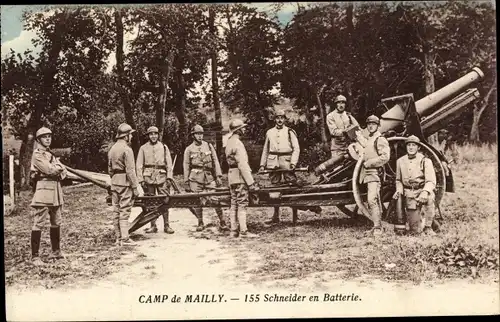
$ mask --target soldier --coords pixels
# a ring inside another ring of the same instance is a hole
[[[116,137],[117,141],[110,149],[108,153],[108,172],[111,178],[111,189],[115,231],[117,238],[117,245],[128,246],[133,246],[137,244],[130,239],[128,233],[129,225],[128,221],[130,216],[134,197],[143,196],[144,192],[137,178],[133,151],[130,147],[132,139],[132,134],[134,131],[129,124],[123,123],[119,125]]]
[[[230,187],[231,199],[231,213],[230,217],[231,225],[231,237],[238,237],[238,222],[239,224],[239,235],[242,237],[258,237],[258,235],[248,232],[246,220],[246,208],[248,204],[248,190],[257,190],[258,188],[252,176],[250,167],[248,163],[248,156],[245,148],[240,139],[244,132],[245,125],[241,119],[235,119],[231,121],[229,126],[231,134],[228,139],[226,144],[225,151],[226,159],[229,167],[228,176],[228,182]]]
[[[419,145],[420,139],[413,135],[406,139],[406,146],[407,154],[397,160],[396,175],[396,191],[393,197],[395,199],[402,197],[411,233],[416,234],[420,234],[422,218],[421,212],[424,212],[424,225],[423,232],[429,235],[436,235],[431,227],[435,214],[435,195],[434,191],[436,184],[436,177],[434,167],[432,161],[419,152]]]
[[[185,148],[183,165],[184,173],[184,180],[188,191],[196,192],[209,191],[213,190],[217,187],[222,187],[221,183],[222,173],[218,157],[213,145],[203,140],[203,127],[199,125],[195,125],[190,133],[193,135],[193,143]],[[201,231],[204,229],[203,216],[203,209],[200,207],[194,209],[198,220],[198,225],[195,231]],[[219,219],[219,229],[223,230],[227,229],[222,210],[220,207],[214,207]]]
[[[32,260],[33,264],[38,266],[44,264],[39,257],[39,251],[41,236],[41,229],[49,217],[50,223],[50,238],[52,251],[48,258],[57,259],[64,258],[60,250],[60,230],[62,206],[64,202],[63,197],[63,193],[60,181],[66,177],[67,171],[63,165],[55,158],[49,150],[52,138],[52,133],[50,129],[43,127],[36,132],[35,138],[37,143],[37,147],[34,151],[32,156],[30,174],[35,190],[31,205],[33,209],[33,224],[31,234],[31,242]]]
[[[345,111],[346,105],[346,96],[340,95],[335,98],[334,104],[336,104],[336,109],[328,114],[326,118],[327,125],[332,136],[331,141],[331,158],[338,156],[346,154],[349,143],[347,134],[347,130],[351,127],[359,126],[359,124],[355,118],[349,113]]]
[[[375,237],[382,234],[381,223],[381,205],[380,192],[381,184],[380,173],[381,167],[389,161],[390,157],[390,148],[387,139],[381,135],[379,131],[380,121],[377,116],[371,115],[366,119],[367,129],[369,134],[368,138],[364,138],[359,131],[357,134],[358,141],[364,147],[363,158],[363,166],[360,175],[360,183],[367,184],[367,200],[368,206],[374,225],[373,233]]]
[[[261,157],[259,172],[265,171],[265,169],[272,170],[278,169],[291,170],[295,169],[300,155],[300,148],[297,136],[294,130],[284,125],[285,117],[285,112],[282,110],[277,110],[275,114],[275,126],[267,131],[265,142]],[[282,184],[286,184],[293,185],[297,183],[297,177],[293,171],[287,171],[283,172],[276,172],[268,174],[273,185]],[[268,224],[279,223],[279,207],[274,207],[274,213],[272,219],[265,222]],[[312,211],[321,212],[321,207],[309,207]],[[296,213],[298,208],[293,207],[292,211]],[[304,211],[309,208],[303,208]]]
[[[155,194],[168,195],[169,191],[167,179],[173,179],[173,168],[171,156],[169,148],[159,140],[159,129],[155,126],[150,126],[147,131],[149,141],[140,147],[137,157],[136,168],[138,181],[141,185],[146,194],[155,195]],[[167,208],[162,214],[164,222],[164,233],[173,234],[174,232],[169,225],[169,213]],[[156,225],[156,220],[152,220],[150,228],[145,230],[146,233],[155,233],[159,230]]]

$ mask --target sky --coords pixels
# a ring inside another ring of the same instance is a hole
[[[17,52],[23,52],[28,49],[34,49],[30,41],[36,36],[34,32],[23,29],[22,14],[24,10],[31,10],[35,11],[44,9],[44,6],[38,5],[13,5],[7,6],[1,5],[1,47],[2,57],[8,53],[11,48]],[[296,9],[296,3],[286,3],[278,14],[278,17],[282,23],[286,23],[290,21]],[[268,11],[271,7],[271,3],[247,3],[261,11]]]

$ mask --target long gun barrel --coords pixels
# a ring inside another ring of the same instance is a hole
[[[415,102],[415,108],[418,115],[422,118],[427,117],[422,123],[422,127],[428,134],[430,129],[436,131],[439,122],[457,112],[465,105],[463,102],[460,104],[452,104],[448,103],[443,109],[435,110],[439,105],[445,103],[466,90],[468,86],[483,78],[484,74],[478,67],[474,67],[472,71],[455,81]],[[401,105],[397,104],[381,116],[380,127],[379,131],[382,133],[396,129],[404,123],[407,111]],[[319,175],[334,168],[345,160],[345,155],[339,155],[324,162],[315,168],[315,173]],[[462,101],[470,102],[470,98],[474,98],[470,94],[467,98],[463,98]]]

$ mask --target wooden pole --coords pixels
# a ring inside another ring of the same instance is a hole
[[[9,155],[9,182],[10,194],[12,205],[12,207],[15,203],[15,193],[14,186],[15,188],[14,175],[14,155]]]

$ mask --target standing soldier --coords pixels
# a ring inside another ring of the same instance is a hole
[[[347,130],[352,127],[359,126],[357,120],[349,113],[345,111],[346,107],[346,96],[340,95],[335,98],[334,104],[336,104],[336,109],[328,114],[326,118],[327,125],[332,136],[331,141],[331,158],[346,154],[349,143],[350,143],[348,139]]]
[[[210,191],[222,186],[221,179],[222,173],[218,157],[213,145],[203,140],[203,127],[199,125],[195,125],[190,133],[193,135],[193,143],[185,148],[183,165],[184,173],[184,180],[188,191],[195,192]],[[198,220],[198,225],[195,231],[201,231],[204,229],[203,216],[203,208],[194,208],[196,216]],[[214,207],[219,219],[220,230],[227,229],[223,215],[223,210],[219,207]]]
[[[147,131],[149,141],[140,147],[137,157],[136,166],[137,176],[139,184],[143,187],[145,194],[154,195],[158,194],[165,195],[169,194],[167,179],[173,179],[173,166],[170,152],[167,146],[159,141],[159,129],[155,126],[150,126]],[[173,234],[174,232],[169,225],[169,213],[167,208],[162,214],[164,222],[164,233]],[[159,230],[156,225],[156,220],[152,220],[150,228],[145,231],[147,233],[155,233]]]
[[[31,247],[33,264],[38,266],[44,264],[39,257],[39,251],[41,236],[41,229],[49,217],[50,223],[50,238],[52,251],[49,258],[58,259],[64,258],[60,250],[60,230],[62,206],[64,202],[63,197],[63,193],[60,181],[65,178],[67,173],[65,167],[53,156],[49,150],[52,138],[52,133],[50,129],[43,127],[36,132],[37,147],[33,153],[31,163],[31,177],[35,190],[31,205],[34,209],[33,220],[33,224],[31,234]]]
[[[367,139],[362,136],[359,131],[357,137],[360,144],[364,146],[364,152],[362,157],[363,161],[363,166],[360,175],[360,182],[367,185],[367,200],[368,206],[374,225],[373,233],[375,237],[382,234],[381,223],[381,202],[380,191],[381,185],[380,172],[382,168],[390,159],[390,148],[387,139],[381,135],[379,131],[380,121],[377,116],[371,115],[366,119],[367,129],[369,134]]]
[[[228,182],[230,187],[231,199],[231,212],[230,216],[231,226],[231,237],[238,237],[238,222],[239,224],[239,235],[242,237],[257,237],[259,236],[248,232],[246,218],[246,208],[248,204],[248,190],[257,190],[258,188],[252,176],[250,167],[248,163],[248,156],[245,148],[240,139],[244,132],[245,125],[241,119],[235,119],[230,122],[229,126],[231,134],[227,141],[225,151],[226,159],[229,167],[228,176]]]
[[[123,123],[119,125],[116,137],[117,140],[108,153],[108,172],[111,178],[111,189],[115,231],[117,238],[117,244],[125,246],[133,246],[137,244],[130,239],[128,234],[129,224],[128,220],[130,216],[134,197],[143,196],[144,192],[137,179],[133,151],[130,146],[132,139],[132,133],[135,132],[130,125]]]
[[[422,218],[421,212],[424,212],[424,225],[423,232],[430,235],[436,235],[431,226],[435,216],[435,195],[434,190],[436,186],[436,177],[434,167],[432,161],[419,152],[419,145],[420,139],[413,135],[406,139],[406,146],[407,154],[397,160],[396,175],[396,191],[393,197],[395,199],[403,198],[403,204],[405,208],[411,233],[416,234],[420,234]]]

